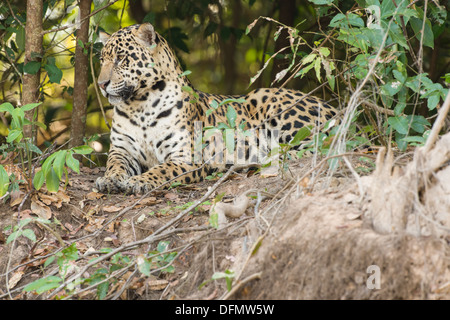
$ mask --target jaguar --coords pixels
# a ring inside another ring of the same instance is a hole
[[[100,33],[100,39],[103,43],[100,59],[101,67],[97,82],[101,92],[113,107],[113,113],[110,137],[111,144],[107,160],[105,174],[95,181],[98,191],[116,193],[122,192],[138,194],[147,192],[158,187],[167,187],[174,182],[185,184],[199,182],[215,170],[223,170],[230,161],[209,161],[220,153],[216,144],[210,143],[208,148],[197,138],[204,133],[206,128],[219,128],[221,123],[226,123],[230,128],[230,121],[245,132],[251,129],[279,130],[278,141],[285,144],[291,141],[298,131],[305,126],[315,126],[323,124],[336,115],[336,109],[322,100],[295,90],[283,88],[261,88],[242,95],[219,95],[202,92],[194,88],[166,40],[148,23],[123,28],[112,34]],[[245,140],[244,147],[237,157],[246,158],[248,162],[256,161],[255,152],[249,152],[249,143],[258,143],[259,138],[253,138],[253,142]],[[198,145],[210,151],[199,161],[194,161],[195,150]]]

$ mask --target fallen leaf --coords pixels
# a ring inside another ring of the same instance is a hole
[[[113,234],[109,236],[104,238],[104,241],[111,242],[112,242],[112,244],[116,247],[120,246],[120,240],[118,239],[116,235]]]
[[[50,219],[52,215],[52,212],[50,208],[41,202],[37,200],[33,197],[31,203],[31,211],[35,214],[44,219]]]
[[[149,197],[141,200],[136,206],[136,208],[140,208],[140,207],[153,205],[158,203],[162,202],[161,200],[157,200],[156,197]]]
[[[10,202],[10,207],[14,207],[15,205],[19,205],[22,201],[25,195],[22,191],[18,190],[19,191],[15,190],[16,191],[11,191],[10,194],[11,199]]]
[[[9,289],[10,289],[14,288],[21,279],[24,273],[24,271],[23,270],[20,270],[16,271],[10,279],[9,278],[8,285]]]
[[[22,202],[23,198],[24,197],[19,197],[21,198],[17,198],[13,200],[11,199],[10,203],[10,207],[13,207],[20,204]]]
[[[59,190],[56,195],[56,197],[57,197],[64,203],[69,203],[70,201],[70,196],[69,196],[63,192],[64,191]]]
[[[20,213],[20,219],[22,219],[31,218],[30,214],[33,212],[29,209],[25,209],[27,210],[22,210]],[[13,215],[13,217],[17,219],[18,217],[18,212],[15,212]]]
[[[178,199],[178,195],[174,193],[167,193],[163,196],[167,199],[170,200],[174,200]]]
[[[147,283],[150,290],[154,291],[158,291],[162,290],[166,288],[169,282],[166,280],[149,280]]]
[[[89,200],[95,200],[99,199],[105,195],[94,191],[91,192],[86,195],[86,198]]]
[[[110,213],[117,212],[123,209],[118,207],[117,207],[113,205],[109,206],[105,206],[103,207],[103,211],[109,212]]]
[[[54,194],[49,195],[41,193],[38,193],[38,196],[41,201],[46,205],[54,205],[58,208],[61,208],[62,204],[62,201]]]

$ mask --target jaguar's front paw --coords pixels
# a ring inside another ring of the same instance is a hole
[[[123,186],[126,185],[128,180],[129,180],[129,176],[125,175],[113,174],[106,174],[102,177],[99,177],[96,181],[96,185],[97,189],[101,192],[118,193],[122,191],[123,191]]]
[[[149,181],[145,181],[142,176],[133,176],[128,179],[127,184],[127,191],[134,194],[143,194],[148,192],[154,189],[154,185],[150,182]]]

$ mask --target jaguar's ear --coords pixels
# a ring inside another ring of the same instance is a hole
[[[144,23],[139,26],[139,28],[134,30],[134,33],[138,41],[139,42],[143,45],[149,47],[153,46],[155,44],[156,34],[154,30],[154,27],[149,23]]]
[[[98,40],[99,39],[101,43],[106,44],[106,43],[110,37],[110,34],[107,33],[103,31],[101,31],[99,32],[99,36]]]

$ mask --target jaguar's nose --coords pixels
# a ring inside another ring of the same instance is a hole
[[[98,82],[99,87],[104,90],[106,91],[106,88],[110,82],[110,80],[108,80],[104,81]]]

